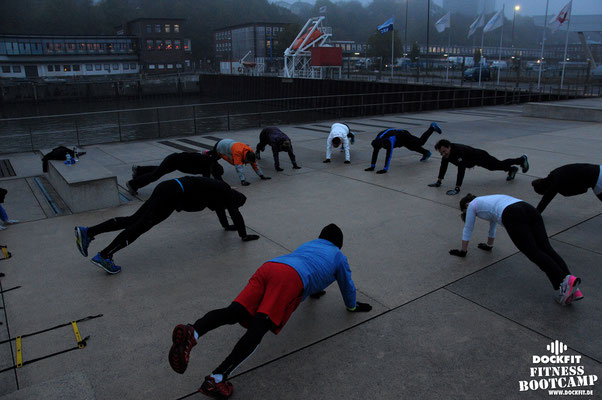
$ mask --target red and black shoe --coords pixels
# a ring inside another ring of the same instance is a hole
[[[217,399],[226,399],[230,397],[233,393],[233,385],[229,382],[225,380],[219,383],[216,383],[214,378],[210,376],[206,376],[204,381],[200,388],[199,387],[199,392],[207,396]]]
[[[172,336],[172,345],[169,352],[169,361],[170,365],[175,372],[182,374],[184,373],[187,367],[191,350],[197,343],[194,337],[194,328],[190,325],[185,325],[179,324],[174,328]]]

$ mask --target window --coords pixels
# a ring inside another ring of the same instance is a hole
[[[74,64],[72,67],[74,72],[79,72],[80,70],[80,65],[78,64]]]
[[[123,66],[123,70],[129,70],[129,65],[128,63],[124,63]]]
[[[173,69],[173,64],[168,64],[167,67],[167,69]]]
[[[67,53],[74,53],[75,51],[75,43],[66,43],[65,46]]]
[[[180,26],[177,24],[175,24],[174,27],[174,33],[179,33],[180,31]]]
[[[156,24],[155,27],[155,32],[157,33],[161,33],[161,26],[160,24]]]
[[[86,71],[93,71],[93,65],[91,64],[86,64]]]
[[[156,43],[156,50],[162,50],[164,49],[164,45],[163,40],[157,40]]]
[[[181,41],[179,40],[174,40],[174,49],[177,50],[181,50]]]
[[[12,67],[13,73],[21,73],[21,66],[14,66]]]
[[[105,71],[109,71],[111,70],[110,68],[110,64],[104,64],[104,69]]]
[[[182,69],[182,64],[181,63],[177,63],[176,66],[177,69]]]
[[[146,40],[146,49],[147,51],[151,51],[153,50],[153,46],[154,42],[153,40]]]
[[[95,64],[95,70],[97,71],[101,71],[102,69],[102,65],[100,64]]]
[[[148,67],[149,70],[154,70],[155,68],[155,64],[149,64]]]
[[[191,64],[190,60],[185,60],[185,64],[188,69],[191,65]]]
[[[166,40],[165,42],[165,46],[166,50],[171,51],[173,48],[172,41],[170,40]]]
[[[71,70],[71,65],[63,65],[63,68],[64,72],[70,72]]]
[[[46,53],[53,53],[53,44],[49,42],[46,42],[45,44],[46,49]]]
[[[2,66],[2,72],[5,73],[11,73],[11,70],[10,66]]]
[[[112,70],[119,70],[119,64],[115,64],[117,63],[113,64],[112,65]]]
[[[146,33],[152,33],[152,26],[151,24],[147,24],[146,27]]]
[[[164,27],[165,33],[170,33],[171,29],[171,28],[170,24],[165,24]]]
[[[184,41],[184,49],[186,52],[190,51],[190,39],[189,41],[188,39]]]
[[[130,65],[130,69],[134,69],[133,70],[137,69],[137,65],[135,63],[131,63]]]
[[[158,64],[158,69],[165,69],[165,65],[163,64]]]
[[[54,71],[56,72],[60,72],[61,70],[61,69],[60,65],[54,65]]]

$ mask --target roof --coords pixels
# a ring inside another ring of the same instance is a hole
[[[118,39],[137,39],[137,36],[129,35],[58,35],[36,34],[0,34],[0,39],[8,38],[27,39],[35,39],[39,38],[46,39],[107,39],[111,38]]]
[[[246,23],[229,26],[214,29],[214,32],[219,31],[230,30],[243,27],[254,26],[284,26],[289,25],[292,23],[290,22],[248,22],[250,23]]]

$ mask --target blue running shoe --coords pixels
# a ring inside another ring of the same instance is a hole
[[[428,154],[423,155],[423,157],[419,160],[422,162],[426,161],[431,157],[432,153],[429,151],[428,150]]]
[[[434,129],[434,131],[438,133],[439,134],[443,133],[442,132],[441,128],[440,128],[436,122],[432,122],[430,126]]]
[[[91,261],[91,262],[104,270],[108,273],[111,274],[115,274],[120,272],[121,271],[121,267],[114,264],[113,260],[111,259],[106,259],[101,257],[100,253],[99,253],[89,261]]]
[[[76,243],[78,249],[83,256],[86,257],[88,256],[88,248],[91,241],[92,241],[87,234],[88,228],[84,227],[75,227],[75,231]]]

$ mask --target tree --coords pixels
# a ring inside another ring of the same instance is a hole
[[[412,62],[417,62],[420,57],[420,50],[417,42],[415,42],[412,44],[412,48],[409,55]]]
[[[383,34],[376,30],[367,40],[368,50],[368,55],[371,57],[381,57],[386,63],[391,57],[391,35],[395,34],[394,41],[394,54],[398,56],[402,56],[402,45],[400,37],[397,31],[393,30]]]

